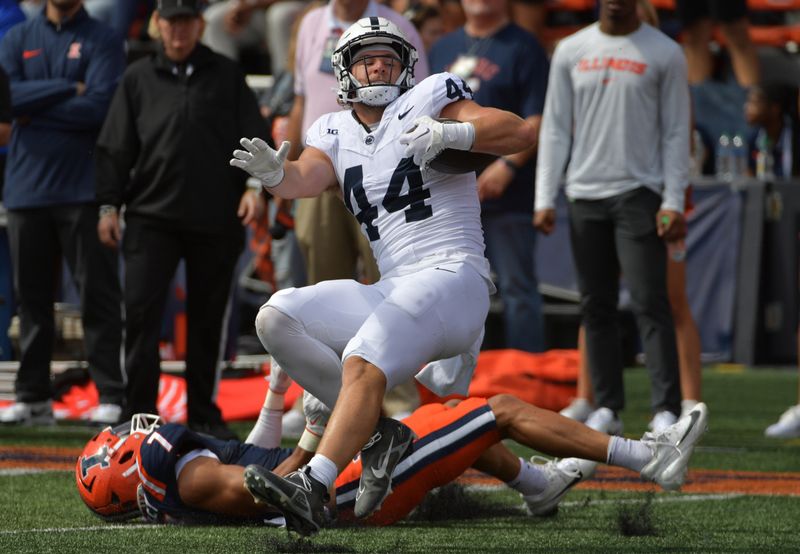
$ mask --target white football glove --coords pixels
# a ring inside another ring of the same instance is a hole
[[[303,400],[303,409],[306,420],[306,428],[318,437],[321,437],[327,424],[331,414],[331,410],[321,401],[307,391],[304,391]]]
[[[260,180],[265,187],[272,188],[280,184],[284,176],[284,170],[283,166],[291,146],[290,142],[284,141],[277,152],[273,149],[263,140],[259,138],[241,138],[240,143],[246,150],[234,150],[230,165],[242,169]]]
[[[277,394],[284,395],[292,383],[291,377],[281,368],[277,362],[273,359],[270,364],[269,385],[269,390],[270,390]]]
[[[404,153],[406,157],[413,157],[414,163],[424,170],[428,168],[431,161],[447,148],[452,148],[460,150],[470,150],[474,141],[475,130],[471,122],[453,122],[443,123],[428,116],[423,116],[415,120],[412,126],[400,136],[399,142],[406,146]]]

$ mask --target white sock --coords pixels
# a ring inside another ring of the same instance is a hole
[[[693,399],[686,399],[681,401],[681,412],[680,417],[682,417],[689,413],[698,403],[698,401]]]
[[[650,448],[639,440],[633,440],[616,436],[612,436],[608,446],[607,455],[607,464],[623,467],[638,472],[640,472],[645,465],[651,461],[653,454]]]
[[[284,395],[268,390],[264,404],[261,409],[258,419],[245,442],[251,444],[264,448],[276,448],[280,446],[282,431],[282,422],[284,399]]]
[[[533,464],[523,458],[519,458],[521,466],[518,476],[506,483],[511,488],[526,496],[538,494],[545,490],[548,481],[543,472]]]
[[[329,489],[333,486],[338,473],[337,467],[333,461],[320,454],[315,454],[314,456],[307,465],[310,469],[310,476],[322,483]]]

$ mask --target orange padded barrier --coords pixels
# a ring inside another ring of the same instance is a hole
[[[747,5],[749,10],[758,11],[783,11],[800,10],[800,0],[748,0]]]

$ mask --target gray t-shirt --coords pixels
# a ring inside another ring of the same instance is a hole
[[[679,45],[656,29],[644,23],[634,32],[624,36],[604,34],[596,23],[561,41],[553,54],[540,138],[536,180],[536,209],[552,208],[567,159],[566,195],[572,199],[598,199],[612,197],[644,185],[663,194],[662,208],[682,211],[688,175],[690,127],[690,104],[686,61]]]

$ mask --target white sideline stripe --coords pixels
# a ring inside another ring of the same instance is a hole
[[[54,472],[72,472],[72,469],[67,470],[57,469],[26,468],[9,468],[7,469],[0,469],[0,476],[11,476],[9,477],[17,476],[21,476],[35,474],[39,473]]]
[[[110,524],[97,526],[64,528],[49,528],[18,530],[0,530],[0,535],[19,535],[35,533],[52,533],[87,532],[113,530],[159,529],[164,525],[148,524]],[[725,500],[745,496],[744,494],[734,493],[736,494],[696,495],[684,495],[672,497],[663,497],[652,499],[656,503],[694,502],[713,500]],[[565,507],[587,505],[626,504],[643,503],[644,499],[612,499],[581,501],[562,502],[558,505]],[[525,509],[521,506],[520,510]]]
[[[127,525],[121,524],[104,525],[81,527],[55,528],[25,529],[27,530],[4,530],[0,531],[0,535],[19,535],[35,533],[56,533],[79,532],[87,532],[113,530],[128,530],[151,529],[160,529],[163,525],[147,524],[131,524]]]
[[[717,500],[728,500],[748,495],[741,493],[731,493],[729,494],[689,495],[657,497],[652,499],[652,503],[680,503],[699,502]],[[614,504],[641,504],[647,501],[643,498],[632,498],[628,499],[604,499],[600,500],[590,499],[579,501],[565,501],[558,504],[559,508],[564,507],[573,507]],[[520,511],[527,513],[527,509],[524,504],[519,506]]]
[[[652,501],[656,503],[683,502],[688,502],[710,500],[724,500],[741,497],[750,496],[762,496],[760,495],[748,495],[744,493],[728,493],[726,494],[680,494],[676,496],[664,496],[654,497]],[[600,505],[604,504],[639,503],[643,502],[642,498],[624,499],[607,499],[601,500],[588,498],[589,499],[578,501],[568,501],[560,502],[559,506],[567,506],[589,505],[596,504]],[[479,492],[492,492],[507,488],[505,484],[490,484],[486,485],[481,484],[477,485],[470,485],[464,486],[464,490]],[[636,492],[634,491],[618,490],[613,492]],[[579,490],[577,492],[587,492]]]
[[[748,496],[742,493],[732,493],[728,494],[690,495],[668,496],[662,496],[653,498],[652,503],[671,503],[694,502],[700,502],[708,500],[727,500],[735,498]],[[589,499],[585,501],[572,501],[559,503],[559,506],[563,506],[567,507],[571,506],[592,505],[617,504],[640,504],[645,502],[645,498],[634,498],[630,499],[611,499],[597,500]]]

